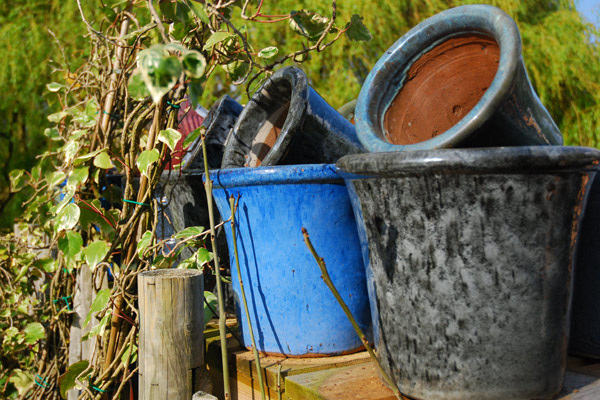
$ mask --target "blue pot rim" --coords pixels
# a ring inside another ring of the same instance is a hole
[[[397,176],[435,174],[443,175],[456,174],[543,174],[548,173],[597,171],[600,160],[600,150],[586,147],[550,146],[515,146],[505,147],[461,149],[438,149],[401,152],[390,152],[370,153],[346,156],[340,159],[336,165],[338,172],[345,180],[362,179],[372,177],[393,177]]]
[[[370,151],[377,152],[415,150],[449,147],[458,144],[479,128],[492,116],[508,94],[513,85],[521,58],[521,38],[516,24],[508,14],[496,7],[487,5],[466,5],[443,11],[425,20],[410,30],[391,46],[378,61],[365,80],[358,98],[355,114],[356,130],[360,141]],[[384,140],[383,118],[391,102],[402,87],[403,81],[409,68],[421,55],[452,37],[468,33],[477,33],[491,36],[500,46],[500,59],[498,69],[492,83],[474,108],[450,129],[431,139],[417,143],[405,145],[395,145]]]
[[[343,179],[338,174],[334,164],[306,164],[302,165],[290,165],[223,169],[213,170],[209,172],[215,189],[224,189],[237,187],[293,184],[316,183],[322,184],[327,183],[344,185]],[[204,183],[206,176],[204,173],[202,178]]]

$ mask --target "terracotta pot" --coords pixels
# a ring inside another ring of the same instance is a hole
[[[375,153],[343,157],[336,165],[348,173],[345,177],[356,217],[363,251],[377,348],[384,367],[406,395],[421,399],[515,399],[548,398],[560,391],[565,367],[572,257],[585,195],[600,159],[600,151],[595,149],[554,146],[522,147]]]
[[[363,330],[370,331],[369,301],[366,290],[365,275],[353,212],[343,180],[337,174],[333,165],[295,165],[252,168],[223,169],[210,173],[214,183],[214,198],[223,219],[231,217],[230,196],[240,199],[236,218],[236,233],[240,267],[256,344],[259,351],[277,355],[311,357],[342,354],[359,350],[363,345],[341,308],[321,278],[319,268],[304,242],[301,228],[306,228],[317,251],[326,261],[331,278]],[[228,222],[225,226],[229,246],[233,288],[236,298],[237,315],[243,343],[247,348],[251,346],[250,333],[243,305],[235,262],[231,226]]]
[[[402,36],[378,61],[364,83],[357,102],[355,120],[360,141],[371,152],[397,151],[457,147],[474,147],[520,145],[559,145],[563,143],[560,132],[534,91],[529,80],[522,60],[520,36],[515,22],[500,9],[485,5],[469,5],[446,10],[424,21]]]
[[[307,78],[303,71],[295,67],[287,67],[279,70],[264,83],[244,108],[226,144],[221,168],[226,168],[298,164],[314,164],[335,162],[343,155],[363,152],[362,146],[358,140],[353,125],[328,104],[308,83]]]

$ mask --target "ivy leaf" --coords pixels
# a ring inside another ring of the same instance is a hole
[[[68,115],[68,113],[64,111],[63,111],[52,114],[50,114],[47,118],[50,122],[57,123],[59,123],[62,119]]]
[[[248,71],[249,67],[249,63],[242,60],[238,60],[231,63],[221,66],[229,75],[232,81],[236,82],[245,76]]]
[[[24,330],[25,338],[25,343],[32,345],[36,343],[39,340],[45,337],[45,332],[44,328],[39,322],[28,323]]]
[[[300,35],[306,37],[311,41],[317,41],[325,30],[329,22],[329,18],[320,15],[314,12],[303,9],[299,11],[292,11],[290,14],[291,18],[289,23],[291,28]]]
[[[15,169],[10,172],[9,175],[10,180],[11,192],[18,192],[26,186],[29,181],[29,177],[24,170],[20,169]]]
[[[81,236],[78,232],[74,231],[67,231],[64,237],[58,240],[58,247],[67,258],[72,259],[77,254],[81,251],[83,244],[83,240]]]
[[[47,89],[51,92],[57,92],[66,86],[63,86],[65,85],[55,82],[53,82],[46,85]]]
[[[86,334],[82,337],[81,341],[85,341],[92,337],[93,337],[97,335],[103,335],[106,328],[110,320],[111,314],[107,313],[102,319],[99,323],[99,324],[95,326]]]
[[[77,165],[78,165],[94,157],[100,153],[101,152],[106,150],[104,149],[99,149],[92,152],[86,154],[82,156],[76,158],[74,164]]]
[[[203,130],[207,129],[203,127],[200,127],[189,133],[184,140],[182,147],[186,150],[191,144],[195,142],[197,138],[201,136],[202,130]]]
[[[165,130],[161,130],[158,136],[158,140],[164,143],[168,146],[171,151],[175,151],[175,147],[177,143],[181,138],[181,133],[173,128],[168,128]]]
[[[278,48],[274,46],[270,46],[263,49],[258,53],[258,57],[266,59],[274,58],[273,57],[278,54]]]
[[[95,156],[93,163],[96,167],[103,169],[110,169],[114,167],[113,163],[111,161],[110,157],[107,152],[104,151]]]
[[[169,19],[173,21],[183,23],[187,21],[189,12],[190,11],[187,5],[182,3],[180,0],[174,1],[162,1],[159,3],[159,7],[162,14]]]
[[[138,242],[137,245],[137,253],[140,258],[142,258],[145,251],[149,246],[151,243],[152,236],[152,232],[150,231],[146,231],[142,236]]]
[[[130,77],[128,84],[128,92],[129,96],[135,100],[142,101],[147,97],[151,95],[145,83],[140,70],[136,69]]]
[[[214,254],[206,249],[207,248],[199,248],[197,252],[197,261],[199,265],[199,267],[213,260],[214,256]]]
[[[207,63],[205,57],[199,52],[195,50],[191,50],[186,53],[182,60],[182,64],[184,71],[189,77],[194,78],[200,78],[204,75]]]
[[[190,101],[195,108],[198,104],[198,100],[202,95],[204,86],[205,78],[199,79],[191,79],[191,81],[188,85],[188,94]]]
[[[97,265],[99,263],[103,260],[110,248],[107,242],[103,241],[95,241],[86,247],[83,252],[84,257],[91,270],[93,271]]]
[[[69,175],[67,185],[67,187],[75,187],[86,182],[89,175],[89,167],[84,166],[82,167],[74,168]]]
[[[60,394],[63,399],[66,399],[66,392],[76,386],[76,379],[88,368],[89,364],[89,360],[83,360],[72,364],[68,367],[66,372],[59,377],[58,382],[60,390]]]
[[[201,234],[204,232],[204,227],[200,226],[191,226],[193,227],[188,227],[179,232],[177,232],[174,236],[175,239],[187,239],[187,238]]]
[[[235,34],[229,32],[223,31],[217,31],[212,34],[208,39],[205,44],[203,48],[203,50],[207,50],[212,48],[214,45],[227,39],[235,36]]]
[[[61,137],[57,128],[46,128],[43,134],[51,140],[54,141],[59,141],[64,139]]]
[[[57,220],[56,226],[57,232],[64,230],[69,230],[73,228],[77,223],[79,219],[80,213],[80,209],[75,204],[71,203],[66,206],[59,212],[58,212],[56,220]]]
[[[107,306],[110,296],[110,289],[101,289],[97,294],[83,323],[83,328],[87,327],[91,319],[93,314],[101,311]],[[110,313],[107,314],[110,315]]]
[[[60,171],[56,171],[48,175],[47,180],[49,186],[52,187],[59,185],[60,185],[65,181],[66,175],[66,174]]]
[[[155,45],[150,48],[142,51],[138,54],[137,63],[144,81],[155,103],[159,102],[163,95],[167,93],[176,83],[183,70],[182,65],[178,58],[173,56],[165,56],[164,46],[160,45]]]
[[[121,358],[122,363],[128,365],[132,364],[133,363],[137,360],[137,353],[138,347],[134,344],[130,345],[132,346],[128,345]]]
[[[364,24],[363,21],[363,17],[356,14],[352,15],[351,20],[345,27],[345,33],[349,40],[354,41],[368,41],[372,40],[372,35]]]
[[[12,370],[9,380],[15,387],[20,396],[27,393],[34,384],[34,378],[30,373],[22,371],[22,370],[17,368]]]
[[[138,157],[136,164],[141,174],[148,177],[147,172],[148,167],[159,159],[160,155],[157,149],[155,149],[143,151]]]
[[[204,291],[204,297],[206,301],[204,304],[203,316],[204,318],[204,325],[206,325],[210,319],[217,316],[216,311],[217,313],[218,302],[217,297],[213,293],[208,291]],[[206,303],[208,303],[211,307],[210,309]],[[212,310],[215,310],[214,314]]]

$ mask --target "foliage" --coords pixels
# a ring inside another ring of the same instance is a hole
[[[209,262],[216,260],[205,240],[209,232],[202,227],[190,227],[169,237],[161,237],[157,228],[162,205],[155,199],[159,182],[179,139],[177,114],[186,95],[196,103],[217,70],[224,71],[224,82],[257,84],[277,67],[325,49],[344,36],[353,41],[369,39],[369,33],[357,14],[343,23],[307,10],[276,16],[265,15],[241,2],[203,3],[185,0],[143,1],[104,0],[94,20],[85,4],[76,2],[86,27],[89,52],[86,61],[75,70],[66,57],[60,65],[63,77],[45,83],[47,104],[58,104],[56,109],[47,109],[48,128],[44,130],[47,145],[33,168],[12,170],[9,177],[11,193],[26,193],[21,220],[28,230],[4,239],[11,250],[4,269],[11,283],[39,276],[37,290],[30,285],[18,293],[40,297],[38,307],[44,313],[32,313],[18,301],[22,324],[6,323],[7,351],[14,359],[2,371],[6,391],[0,395],[50,399],[62,398],[70,388],[80,388],[84,398],[99,398],[109,390],[113,399],[122,395],[138,369],[135,363],[139,321],[135,283],[140,272],[155,268],[201,268],[209,272]],[[91,357],[68,366],[67,355],[76,281],[85,277],[89,273],[96,293],[90,310],[83,322],[83,327],[91,327],[81,340],[93,341],[94,353]],[[275,45],[257,49],[250,27],[263,22],[278,22],[305,39],[307,45],[282,53]],[[31,254],[26,244],[14,247],[33,233],[44,240],[44,256]],[[241,15],[239,24],[229,20],[233,14]],[[193,254],[182,260],[182,251],[187,248]],[[45,339],[39,342],[42,327]]]

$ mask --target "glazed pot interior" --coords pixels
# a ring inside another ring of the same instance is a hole
[[[268,95],[262,96],[260,105],[266,112],[265,120],[259,128],[252,142],[247,166],[253,167],[260,166],[266,156],[272,148],[279,137],[286,121],[290,105],[290,99],[292,95],[292,85],[286,80],[280,80],[277,84],[277,90],[270,91]]]
[[[385,140],[396,145],[406,145],[426,141],[443,133],[455,125],[470,111],[474,108],[491,84],[497,72],[500,60],[500,47],[493,37],[477,32],[465,32],[440,40],[433,47],[414,58],[405,68],[403,84],[386,109],[383,124]]]

